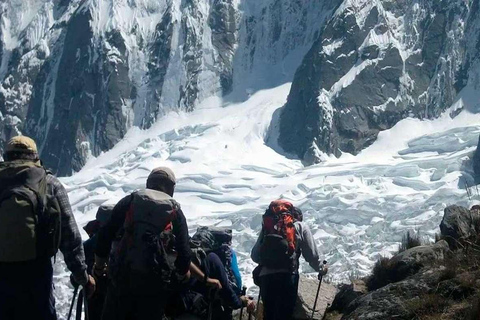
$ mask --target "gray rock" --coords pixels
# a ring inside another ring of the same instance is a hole
[[[412,319],[412,314],[404,307],[407,300],[423,294],[427,292],[431,289],[432,285],[420,277],[415,278],[410,278],[400,282],[390,284],[380,289],[376,290],[358,298],[351,303],[351,312],[344,314],[341,320],[367,320],[390,319],[402,319],[408,320]]]
[[[409,249],[394,256],[390,259],[382,260],[380,264],[375,266],[372,275],[368,278],[367,283],[369,289],[373,290],[384,287],[390,283],[396,283],[418,273],[425,267],[437,264],[442,263],[446,257],[450,252],[448,244],[446,241],[440,241],[433,245],[420,246]]]
[[[457,241],[465,240],[478,235],[478,231],[480,218],[478,211],[474,210],[472,211],[466,208],[454,205],[447,207],[444,211],[444,216],[440,225],[441,234],[453,248],[457,246]]]
[[[307,278],[301,275],[299,283],[298,297],[293,319],[303,320],[312,319],[311,318],[319,281],[315,279]],[[338,290],[333,285],[323,282],[322,283],[318,298],[317,305],[315,309],[314,319],[322,319],[328,305],[332,303]]]
[[[442,262],[450,251],[448,243],[442,240],[432,245],[427,245],[415,247],[399,253],[391,258],[390,262],[392,266],[393,273],[409,275],[410,271],[416,269],[420,266],[421,267],[432,264],[436,264]]]

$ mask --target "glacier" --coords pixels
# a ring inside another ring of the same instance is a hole
[[[251,294],[257,293],[250,275],[255,265],[248,256],[261,227],[261,216],[271,200],[284,197],[301,208],[319,246],[322,257],[329,261],[330,269],[327,281],[338,283],[346,280],[353,275],[367,275],[378,257],[391,255],[397,249],[403,235],[409,230],[418,231],[427,239],[433,239],[446,206],[452,204],[469,206],[480,202],[480,195],[473,189],[472,198],[468,198],[465,186],[473,186],[472,168],[470,159],[476,147],[480,133],[480,115],[464,110],[452,118],[451,111],[464,107],[468,97],[461,98],[445,113],[435,120],[404,119],[390,129],[380,133],[376,142],[356,156],[345,154],[339,158],[326,156],[323,164],[306,167],[297,159],[286,157],[269,146],[267,140],[274,140],[279,131],[271,122],[272,116],[285,104],[291,85],[288,83],[274,88],[255,92],[246,102],[226,104],[222,99],[212,98],[190,113],[172,111],[145,131],[133,127],[113,149],[89,160],[83,169],[75,175],[61,179],[67,188],[77,222],[81,226],[93,219],[99,205],[115,202],[130,192],[143,187],[150,170],[158,166],[170,166],[177,175],[178,181],[175,195],[184,210],[191,234],[198,226],[209,225],[232,227],[234,234],[233,245],[238,254],[241,271]],[[66,314],[72,294],[65,265],[60,261],[55,266],[56,299],[60,318]],[[313,272],[307,264],[302,263],[302,273]]]

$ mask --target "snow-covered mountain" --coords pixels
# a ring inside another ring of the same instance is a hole
[[[289,81],[327,19],[339,1],[263,0],[71,0],[13,0],[0,3],[1,22],[0,51],[0,147],[8,137],[19,132],[33,136],[39,141],[44,162],[64,176],[80,169],[90,155],[97,155],[112,148],[132,126],[147,128],[160,116],[171,110],[193,110],[197,104],[212,96],[226,96],[226,100],[243,100],[258,89],[275,86]]]
[[[419,1],[365,0],[206,0],[10,0],[0,2],[0,149],[7,138],[20,132],[32,136],[39,141],[44,162],[63,176],[82,169],[89,156],[95,156],[112,148],[132,126],[148,128],[160,117],[172,110],[190,111],[210,97],[222,97],[225,103],[244,101],[254,92],[293,81],[287,105],[274,116],[281,119],[279,143],[283,150],[311,164],[320,161],[323,154],[357,153],[375,140],[379,131],[389,128],[405,117],[435,118],[451,105],[459,93],[478,90],[480,14],[478,0]],[[479,109],[475,100],[470,107]]]

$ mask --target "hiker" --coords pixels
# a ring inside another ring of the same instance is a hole
[[[245,296],[239,296],[232,287],[220,257],[215,253],[211,252],[206,257],[204,263],[206,274],[219,280],[223,288],[218,293],[218,299],[213,299],[212,304],[212,319],[232,320],[232,311],[241,308],[246,308],[248,313],[253,313],[255,309],[255,302],[249,299]],[[208,289],[207,287],[195,280],[192,286],[192,290],[199,293],[208,298]]]
[[[191,262],[188,229],[185,217],[179,205],[173,198],[176,180],[172,169],[161,167],[153,170],[147,178],[146,189],[137,191],[119,201],[114,208],[109,220],[100,230],[98,234],[93,271],[96,277],[101,277],[108,273],[110,281],[104,306],[102,319],[106,320],[137,319],[162,319],[170,285],[177,283],[187,283],[192,275],[212,288],[221,289],[220,282],[207,276]]]
[[[0,305],[0,319],[35,319],[50,320],[57,319],[53,291],[53,268],[51,258],[55,256],[59,248],[63,254],[65,262],[76,282],[83,286],[88,297],[95,292],[95,281],[86,271],[85,258],[80,234],[72,212],[66,190],[56,177],[55,177],[41,165],[35,142],[30,138],[23,136],[16,136],[8,141],[3,157],[5,161],[0,163]]]
[[[190,290],[201,295],[211,304],[212,319],[223,319],[227,320],[232,319],[232,312],[237,309],[246,308],[249,313],[255,311],[255,302],[242,295],[242,285],[237,263],[235,253],[231,247],[232,235],[232,230],[212,227],[200,227],[190,240],[190,245],[192,248],[192,261],[210,276],[219,280],[223,288],[218,293],[218,299],[213,299],[209,295],[208,288],[193,279]],[[189,306],[193,311],[202,313],[201,307],[196,306]]]
[[[287,201],[278,200],[271,203],[263,216],[262,230],[252,250],[251,255],[253,261],[259,264],[254,273],[254,280],[260,287],[260,292],[263,302],[265,320],[287,320],[292,319],[298,292],[299,276],[298,272],[300,255],[302,255],[312,268],[323,275],[328,271],[322,268],[317,248],[311,232],[307,224],[302,222],[303,216],[300,210]]]
[[[98,232],[102,226],[104,226],[109,219],[114,206],[112,205],[103,205],[98,208],[95,219],[87,223],[83,228],[90,238],[83,243],[87,267],[87,272],[93,276],[94,252],[98,237]],[[92,297],[88,300],[88,310],[89,320],[100,320],[102,316],[103,307],[106,295],[106,291],[108,286],[108,278],[105,276],[101,277],[96,277],[96,282],[97,286],[96,291]]]

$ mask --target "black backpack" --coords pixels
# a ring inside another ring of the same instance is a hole
[[[147,189],[133,193],[131,202],[119,240],[112,245],[109,266],[109,275],[114,285],[119,289],[124,289],[130,292],[136,291],[136,293],[145,294],[162,290],[170,284],[175,270],[174,264],[175,258],[170,254],[173,247],[174,237],[172,231],[172,222],[180,206],[171,196],[159,191]]]
[[[204,226],[198,228],[196,233],[190,238],[190,246],[194,255],[194,261],[195,259],[201,268],[203,265],[203,259],[211,252],[217,254],[225,268],[226,273],[230,284],[234,291],[238,294],[240,294],[241,290],[237,283],[232,267],[232,250],[231,246],[232,240],[232,230],[227,228],[209,227]]]
[[[0,262],[16,262],[27,261],[45,257],[52,257],[57,253],[60,242],[61,210],[56,198],[48,192],[47,177],[48,171],[38,162],[22,160],[0,162]]]

